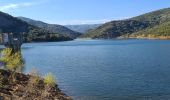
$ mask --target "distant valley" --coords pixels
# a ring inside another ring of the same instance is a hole
[[[101,25],[103,24],[83,24],[81,25],[65,25],[65,27],[66,27],[74,31],[75,31],[79,32],[83,34],[89,31],[90,30],[94,29],[100,26]]]

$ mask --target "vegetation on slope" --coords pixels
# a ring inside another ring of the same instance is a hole
[[[152,28],[148,28],[144,30],[139,31],[130,35],[130,37],[143,38],[150,38],[165,39],[170,39],[170,21],[165,23],[164,23],[156,26]]]
[[[170,21],[170,8],[164,8],[166,9],[162,9],[148,13],[135,17],[131,18],[133,20],[141,21],[148,22],[152,25],[154,26],[158,24],[164,23],[165,22]]]
[[[139,31],[144,32],[149,31],[149,27],[151,31],[153,27],[159,27],[158,25],[162,25],[162,23],[164,27],[169,24],[163,24],[169,21],[170,21],[170,8],[165,8],[167,9],[163,9],[155,11],[148,13],[135,17],[125,20],[115,21],[109,22],[95,29],[88,32],[82,37],[97,38],[115,38],[126,35],[126,34],[130,34],[135,33]],[[163,35],[167,33],[163,33],[163,31],[162,30],[159,34],[165,36]],[[157,29],[154,33],[158,33],[159,32],[158,28]],[[149,32],[148,32],[146,33],[151,33]],[[144,30],[146,31],[141,31]]]
[[[5,32],[10,33],[10,32],[17,33],[29,32],[29,30],[31,27],[34,28],[34,26],[32,26],[20,20],[13,17],[12,16],[2,12],[0,12],[0,23],[1,21],[0,26],[0,30],[1,32]]]
[[[59,41],[63,41],[74,40],[68,36],[57,33],[51,33],[42,29],[32,29],[27,33],[22,33],[24,38],[24,42],[50,42]]]
[[[130,33],[132,33],[145,28],[148,27],[148,23],[144,22],[141,22],[133,20],[125,20],[123,21],[113,21],[105,24],[101,26],[94,30],[89,31],[88,33],[84,35],[84,37],[99,38],[113,38],[118,37],[125,34]]]
[[[75,38],[81,35],[79,32],[73,31],[69,29],[66,27],[60,25],[54,24],[48,24],[41,21],[38,21],[23,17],[18,17],[18,19],[19,19],[26,22],[31,25],[41,28],[52,33],[59,33],[64,36],[67,36],[74,39]]]
[[[0,13],[0,33],[12,33],[10,32],[17,34],[24,34],[24,38],[25,42],[37,41],[41,40],[42,41],[59,41],[68,40],[72,40],[72,38],[70,38],[70,37],[66,35],[62,35],[58,33],[52,33],[48,31],[35,26],[29,24],[14,17],[5,13],[1,12]],[[55,35],[50,35],[53,34]]]

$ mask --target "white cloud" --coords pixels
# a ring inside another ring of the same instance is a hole
[[[20,8],[24,7],[28,7],[33,5],[33,3],[13,3],[9,4],[0,6],[0,11],[6,11]]]
[[[31,0],[31,2],[26,2],[14,3],[10,3],[5,5],[1,5],[0,3],[0,11],[5,11],[16,10],[16,9],[28,7],[41,4],[46,4],[44,3],[51,1],[49,0]]]

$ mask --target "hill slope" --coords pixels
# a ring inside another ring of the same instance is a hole
[[[44,84],[44,79],[40,77],[29,75],[25,75],[25,74],[8,71],[1,69],[0,70],[0,100],[72,100],[72,98],[65,95],[58,87],[56,83],[55,86],[49,88],[48,86],[48,89],[45,83]],[[12,74],[16,74],[15,75],[15,81],[11,81],[14,80],[14,79],[12,76],[11,78]]]
[[[66,25],[64,26],[70,29],[81,33],[85,33],[89,30],[94,29],[100,26],[102,24],[85,24],[81,25]]]
[[[22,20],[30,24],[38,27],[46,30],[53,33],[58,33],[68,36],[72,38],[75,38],[79,36],[81,34],[78,32],[76,32],[69,29],[63,26],[54,24],[48,24],[41,21],[38,21],[23,17],[18,17],[18,19]]]
[[[137,38],[135,37],[140,38],[150,38],[165,39],[170,39],[170,21],[168,22],[166,22],[155,26],[151,28],[147,28],[147,29],[136,32],[130,35],[129,37],[132,37]]]
[[[1,32],[9,32],[18,33],[25,32],[29,32],[29,28],[37,28],[35,27],[34,27],[28,24],[27,23],[13,17],[12,16],[2,12],[0,12],[0,20],[1,24],[0,22],[0,28]]]
[[[127,34],[131,34],[142,30],[151,28],[153,27],[164,23],[170,21],[170,8],[165,8],[167,9],[163,9],[155,11],[148,13],[135,17],[126,20],[114,21],[106,23],[103,25],[95,29],[90,31],[86,34],[85,33],[84,37],[97,38],[114,38]]]
[[[105,38],[105,39],[109,38],[113,38],[118,37],[125,34],[130,33],[136,32],[136,31],[147,28],[150,25],[146,22],[142,22],[133,20],[125,20],[121,21],[113,21],[105,24],[101,26],[94,30],[89,31],[88,33],[84,35],[84,37],[99,38]]]
[[[24,38],[25,42],[38,41],[57,41],[70,40],[72,39],[66,36],[61,35],[57,33],[52,33],[50,32],[35,26],[29,24],[8,14],[1,12],[0,13],[0,33],[11,33],[11,32],[15,34],[23,34],[24,36]]]
[[[131,18],[131,20],[144,21],[146,21],[152,24],[152,25],[159,24],[169,21],[170,21],[170,8],[164,8],[166,9],[162,9],[148,13],[135,17]]]

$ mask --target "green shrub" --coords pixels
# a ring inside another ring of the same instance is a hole
[[[47,73],[44,78],[44,83],[49,86],[54,86],[56,82],[54,75],[51,73]]]
[[[16,82],[16,72],[21,72],[24,66],[23,60],[21,54],[21,52],[20,51],[13,53],[11,48],[6,48],[2,50],[1,55],[0,61],[3,62],[5,70],[6,69],[12,71],[10,75],[9,82],[13,83]]]
[[[24,63],[23,65],[22,55],[21,57],[21,52],[19,51],[15,53],[12,53],[12,49],[10,48],[6,48],[4,49],[3,49],[1,53],[2,55],[0,61],[4,62],[4,65],[7,70],[16,71],[21,71],[23,67]]]
[[[9,62],[11,58],[12,50],[13,49],[7,48],[3,49],[1,52],[1,56],[0,61],[4,62],[5,63]]]

